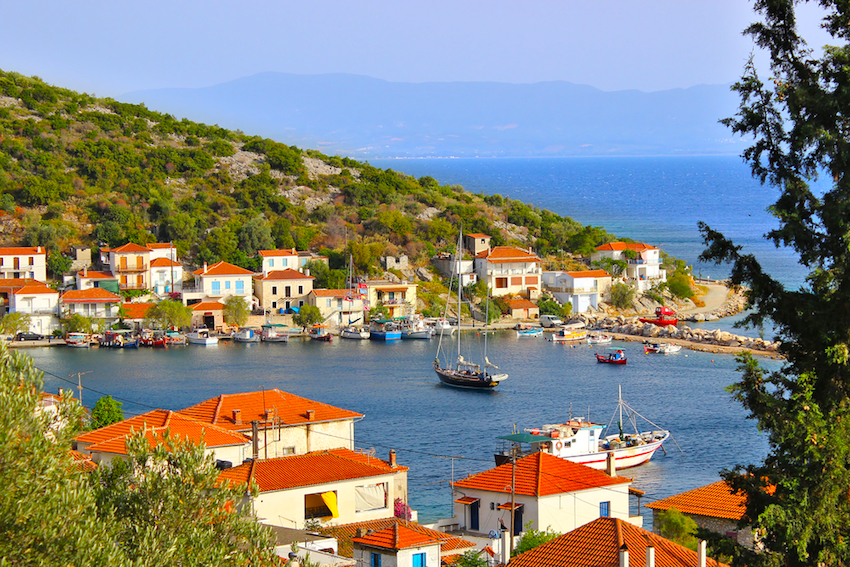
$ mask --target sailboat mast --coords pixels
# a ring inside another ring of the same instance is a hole
[[[462,256],[462,223],[459,232],[458,242],[456,254],[456,267],[458,291],[457,329],[458,338],[457,345],[458,350],[457,353],[459,359],[461,355],[461,318],[462,296],[461,262]]]

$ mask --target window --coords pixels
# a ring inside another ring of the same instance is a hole
[[[370,563],[370,567],[381,567],[381,555],[378,553],[374,553],[374,551],[371,555]]]
[[[288,260],[287,258],[283,258],[282,261],[282,267],[287,267],[288,265]]]
[[[600,502],[599,508],[600,510],[600,517],[610,517],[610,501],[606,501],[604,502]]]
[[[270,258],[269,261],[269,267],[274,267],[274,258]]]
[[[331,517],[335,518],[340,517],[337,508],[337,498],[336,493],[332,491],[310,494],[305,495],[305,519],[320,518],[324,518]]]
[[[412,555],[412,567],[426,567],[426,553],[420,553]]]
[[[239,294],[244,294],[244,281],[242,280],[237,280],[236,283],[236,293]]]
[[[216,281],[211,282],[211,286],[212,294],[216,295],[220,294],[221,289],[220,288],[220,282]]]
[[[331,299],[327,299],[326,302],[326,307],[329,308],[330,308],[332,304],[332,300]]]
[[[271,294],[273,295],[277,295],[278,291],[277,290],[277,286],[272,286],[271,290]]]
[[[499,289],[503,289],[508,287],[508,278],[496,278],[496,288]]]
[[[274,309],[278,308],[277,307],[277,302],[275,301],[274,300],[271,304],[271,308]]]
[[[303,300],[299,300],[299,307],[303,306],[304,305],[304,301]]]
[[[291,287],[289,286],[285,286],[284,289],[284,293],[285,297],[291,297]]]
[[[230,281],[226,281],[225,284],[225,290],[230,290],[231,288],[231,283]]]
[[[358,512],[372,511],[386,508],[388,504],[387,487],[386,483],[377,483],[379,484],[355,486],[355,511]]]
[[[521,277],[511,277],[511,285],[514,286],[522,286],[523,278]]]
[[[303,285],[299,285],[298,288],[298,295],[303,295]]]

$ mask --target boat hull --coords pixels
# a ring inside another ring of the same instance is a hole
[[[598,363],[614,364],[619,364],[623,365],[627,363],[627,358],[623,358],[615,359],[607,357],[604,355],[596,354],[596,358]]]
[[[518,338],[531,338],[541,336],[544,332],[541,330],[527,330],[523,331],[517,331],[516,333]]]
[[[659,439],[642,445],[605,450],[595,453],[565,457],[561,457],[572,462],[582,464],[598,470],[604,470],[606,466],[609,452],[615,455],[615,462],[617,470],[638,466],[647,462],[651,459],[655,451],[659,449],[669,436],[669,432],[665,431],[649,432],[648,433],[663,436]],[[604,438],[609,442],[618,438],[617,434]]]
[[[210,346],[217,345],[219,341],[218,337],[187,337],[187,343],[192,344],[206,346]]]
[[[243,343],[259,343],[261,338],[257,335],[254,336],[249,338],[238,337],[234,337],[234,341],[236,342]]]
[[[477,390],[491,390],[498,386],[501,381],[507,378],[507,374],[489,375],[478,372],[467,372],[442,368],[435,361],[434,369],[442,384],[458,388],[472,389]]]
[[[282,343],[286,343],[289,341],[289,337],[286,335],[278,335],[276,336],[266,337],[262,337],[262,342]]]
[[[343,329],[340,333],[340,337],[346,339],[365,340],[370,338],[370,331],[349,330]]]
[[[385,340],[383,341],[401,340],[402,336],[401,331],[376,331],[374,330],[370,332],[370,340]]]
[[[433,334],[431,330],[424,330],[402,331],[401,334],[401,338],[405,340],[414,339],[423,339],[427,340],[432,338]]]
[[[665,326],[669,325],[676,326],[678,323],[678,319],[659,319],[639,318],[639,321],[643,323],[648,323],[653,324],[657,326]]]

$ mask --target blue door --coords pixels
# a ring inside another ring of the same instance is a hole
[[[412,567],[426,567],[426,553],[420,553],[412,555]]]
[[[475,531],[479,531],[479,515],[480,501],[476,501],[469,506],[470,510],[470,530]]]

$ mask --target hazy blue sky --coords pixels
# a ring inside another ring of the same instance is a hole
[[[4,4],[0,69],[38,76],[53,84],[102,96],[115,96],[138,89],[166,87],[202,87],[265,71],[307,74],[342,72],[366,75],[392,81],[492,81],[522,83],[556,80],[592,85],[605,90],[636,89],[647,91],[731,82],[738,77],[752,47],[741,31],[755,17],[747,0],[431,0],[420,2],[401,0],[288,0],[241,2],[213,0],[150,0],[131,2],[116,0],[26,0]],[[813,6],[802,22],[803,29],[817,30]],[[814,46],[820,46],[826,36],[815,36]]]

